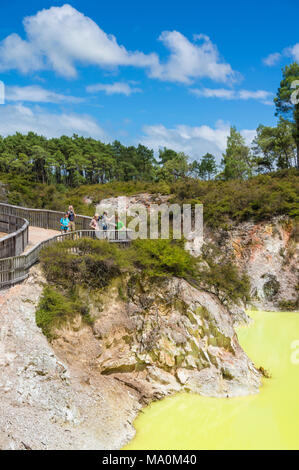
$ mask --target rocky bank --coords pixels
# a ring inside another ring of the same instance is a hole
[[[250,277],[251,287],[252,308],[263,310],[282,310],[289,309],[298,311],[299,307],[299,269],[299,226],[294,221],[282,215],[260,223],[246,222],[239,224],[232,224],[226,229],[211,230],[205,225],[204,230],[204,243],[212,243],[218,246],[225,255],[232,258],[241,271],[245,272]],[[129,214],[130,206],[136,204],[142,204],[148,207],[152,204],[167,204],[172,195],[151,194],[144,193],[124,198],[124,205]],[[193,255],[197,256],[201,254],[202,246],[202,238],[198,239],[192,233],[187,238],[186,247]],[[99,211],[101,206],[116,209],[119,199],[115,198],[103,199],[98,207]],[[234,318],[236,322],[247,321],[243,311],[236,306],[231,306],[231,311],[235,313]]]
[[[226,231],[207,231],[205,241],[212,241],[220,247],[223,253],[233,257],[240,270],[248,274],[251,284],[252,307],[262,310],[284,310],[290,307],[291,310],[298,310],[299,282],[298,284],[299,274],[298,225],[293,221],[285,217],[276,217],[271,220],[255,224],[251,222],[242,223]]]
[[[129,279],[127,297],[125,301],[120,299],[116,288],[110,290],[102,305],[102,309],[93,327],[94,333],[100,341],[101,352],[96,361],[96,366],[102,374],[112,376],[140,392],[144,402],[178,391],[189,391],[210,396],[232,396],[256,393],[260,384],[260,378],[252,363],[240,347],[233,326],[232,318],[229,312],[214,295],[197,289],[184,280],[176,278],[165,279],[151,283],[147,280],[138,276]]]
[[[49,343],[35,323],[35,309],[42,290],[42,277],[38,268],[33,268],[29,278],[23,283],[12,288],[8,291],[0,293],[0,449],[119,449],[135,435],[132,423],[140,407],[138,392],[109,377],[103,377],[95,368],[85,367],[76,359],[76,354],[72,355],[71,361],[65,361],[65,355],[60,356]],[[73,343],[74,351],[80,347],[88,348],[88,338],[83,331],[78,333],[77,344]],[[69,347],[66,341],[65,350]]]
[[[243,309],[222,304],[214,293],[201,290],[182,279],[168,277],[153,282],[139,274],[123,276],[115,280],[103,291],[81,291],[80,296],[87,304],[94,321],[92,326],[82,323],[80,316],[56,332],[56,338],[50,345],[35,322],[35,311],[45,280],[38,265],[32,269],[28,280],[0,294],[0,449],[119,449],[134,436],[132,422],[143,405],[151,401],[179,391],[193,392],[208,396],[225,397],[257,393],[261,382],[261,375],[239,345],[233,326],[234,321],[247,320]],[[280,301],[296,302],[298,254],[293,225],[286,219],[278,218],[271,221],[257,224],[245,223],[226,231],[206,231],[204,240],[214,242],[226,256],[233,256],[240,269],[248,273],[251,281],[254,306],[263,309],[280,309]],[[142,202],[145,196],[139,195],[130,202]]]
[[[141,405],[178,391],[189,391],[211,396],[231,396],[257,393],[260,382],[260,374],[238,344],[230,313],[214,295],[197,289],[183,280],[175,278],[165,279],[154,285],[138,276],[126,279],[127,291],[120,294],[120,285],[125,279],[117,280],[104,292],[82,292],[95,320],[92,326],[84,325],[79,317],[58,331],[56,338],[50,345],[35,322],[35,309],[45,281],[39,267],[34,267],[27,281],[2,294],[0,324],[1,331],[0,432],[0,448],[5,449],[106,449],[121,448],[134,434],[132,423]]]

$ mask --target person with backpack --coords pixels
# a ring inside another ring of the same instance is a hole
[[[68,214],[69,224],[70,231],[75,231],[75,221],[76,215],[75,213],[72,205],[70,205],[68,210]]]

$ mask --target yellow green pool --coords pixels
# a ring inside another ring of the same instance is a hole
[[[144,409],[135,422],[136,436],[126,447],[126,449],[230,449],[299,449],[299,314],[284,312],[248,312],[254,321],[248,326],[242,326],[237,329],[240,344],[257,366],[262,366],[272,374],[272,379],[264,379],[259,394],[240,398],[208,398],[193,394],[182,393],[155,403]]]

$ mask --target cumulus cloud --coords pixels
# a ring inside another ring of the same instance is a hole
[[[226,89],[221,88],[219,89],[201,88],[203,89],[190,89],[190,92],[195,95],[199,97],[214,98],[230,99],[234,99],[235,98],[235,94],[234,90]]]
[[[152,65],[150,75],[165,81],[170,81],[186,83],[190,83],[193,79],[207,77],[213,80],[224,82],[234,78],[235,74],[229,64],[221,60],[217,47],[213,44],[208,36],[202,35],[194,36],[194,43],[190,42],[184,35],[177,31],[164,31],[159,38],[170,51],[170,56],[165,63],[157,63]]]
[[[269,54],[266,58],[263,59],[263,63],[268,66],[273,66],[277,64],[281,59],[282,56],[281,53],[276,52],[276,53]]]
[[[252,99],[261,101],[264,104],[270,105],[274,104],[270,100],[273,94],[270,92],[263,90],[248,90],[240,89],[242,90],[222,89],[224,88],[216,89],[207,88],[197,89],[195,88],[190,90],[191,93],[199,97],[212,98],[219,98],[227,100],[245,100]]]
[[[118,94],[123,94],[127,96],[132,95],[130,94],[139,92],[143,91],[139,88],[131,86],[131,84],[126,82],[114,82],[116,83],[108,84],[103,84],[99,83],[94,85],[87,86],[86,90],[91,93],[100,91],[104,91],[107,95]]]
[[[36,45],[20,38],[20,36],[16,34],[12,34],[0,42],[0,71],[4,72],[11,69],[16,69],[23,73],[27,73],[33,71],[41,70],[45,68],[42,58],[42,56]]]
[[[294,60],[299,63],[299,43],[296,43],[296,44],[290,47],[285,48],[280,54],[280,52],[276,52],[268,55],[267,57],[263,59],[263,63],[268,66],[273,66],[277,64],[281,61],[283,57],[290,57]]]
[[[251,91],[249,90],[240,90],[238,93],[240,98],[245,100],[252,99],[264,100],[271,96],[273,94],[270,92],[268,92],[264,90]]]
[[[87,137],[91,136],[103,140],[107,140],[106,133],[91,116],[82,114],[79,115],[74,113],[69,114],[65,113],[50,113],[38,107],[33,109],[21,104],[0,106],[0,135],[4,136],[14,134],[15,132],[26,133],[30,131],[49,137],[59,137],[62,135],[71,135],[74,133]]]
[[[24,73],[45,68],[54,70],[64,77],[76,77],[76,63],[91,64],[107,67],[115,67],[119,65],[132,65],[142,67],[149,66],[157,60],[156,54],[146,55],[138,51],[132,52],[128,51],[122,46],[118,44],[115,36],[107,34],[92,20],[72,7],[66,4],[61,7],[53,7],[39,11],[36,15],[25,18],[23,22],[27,38],[24,42],[16,33],[9,36],[0,43],[0,70],[17,69]]]
[[[144,133],[140,140],[145,145],[153,149],[157,152],[160,148],[166,147],[185,153],[194,159],[198,159],[207,152],[214,154],[220,163],[221,155],[226,150],[227,137],[230,132],[230,124],[222,121],[218,121],[214,128],[207,125],[196,126],[178,125],[173,128],[167,128],[163,125],[144,126],[143,131]],[[241,132],[247,144],[251,142],[255,134],[255,130],[242,130]]]
[[[241,134],[245,140],[246,145],[249,146],[250,146],[253,140],[256,136],[256,130],[253,130],[245,129],[241,131]]]
[[[39,11],[36,15],[25,18],[23,22],[26,35],[25,40],[16,34],[12,34],[0,42],[0,71],[15,69],[23,73],[46,69],[51,69],[66,77],[76,77],[77,73],[76,66],[80,64],[87,65],[95,65],[106,68],[114,68],[118,66],[130,66],[146,68],[151,77],[165,81],[179,82],[188,84],[197,78],[207,77],[213,80],[224,82],[232,79],[235,75],[230,65],[221,59],[218,49],[207,36],[201,35],[194,36],[194,42],[189,41],[184,35],[177,31],[164,31],[159,38],[170,52],[166,61],[162,62],[156,53],[145,54],[140,51],[128,51],[123,45],[119,45],[115,37],[104,32],[93,20],[81,13],[71,6],[66,4],[60,7],[53,7]]]
[[[21,102],[51,103],[78,103],[82,101],[82,99],[77,97],[60,94],[46,89],[39,86],[31,85],[33,86],[26,86],[22,87],[18,86],[7,86],[5,90],[5,97],[6,101]]]
[[[297,61],[299,64],[299,43],[298,43],[293,46],[285,49],[285,54],[288,55],[292,56],[296,62]]]

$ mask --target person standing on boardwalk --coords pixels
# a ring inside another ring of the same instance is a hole
[[[91,220],[90,224],[89,225],[90,227],[96,231],[100,230],[99,229],[98,220],[99,222],[99,215],[96,213]]]
[[[75,231],[75,221],[76,215],[75,213],[72,205],[70,205],[68,210],[68,214],[69,224],[70,231]]]
[[[70,221],[69,223],[68,213],[67,213],[60,219],[60,223],[61,227],[60,226],[61,233],[67,233],[69,231],[69,227]]]

